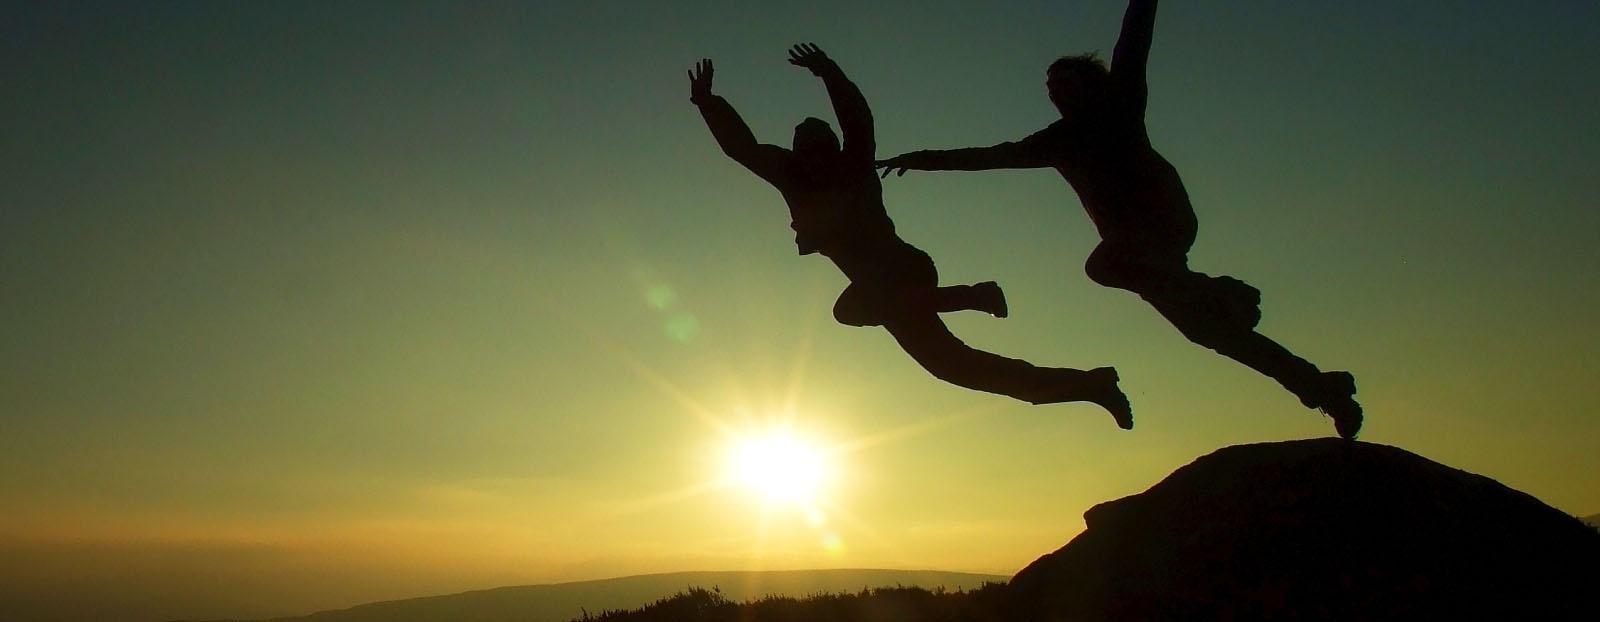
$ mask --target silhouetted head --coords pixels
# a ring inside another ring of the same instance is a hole
[[[841,148],[840,141],[828,123],[815,117],[808,117],[795,127],[792,150],[798,155],[806,159],[824,159],[838,154]]]
[[[1047,87],[1050,99],[1064,118],[1101,104],[1109,84],[1110,75],[1107,65],[1093,52],[1086,54],[1062,57],[1050,65],[1047,71]]]

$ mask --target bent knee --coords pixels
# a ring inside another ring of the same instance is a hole
[[[1086,275],[1094,282],[1102,286],[1123,289],[1132,289],[1140,282],[1138,269],[1130,262],[1114,253],[1098,249],[1086,259],[1084,268]]]
[[[859,327],[882,326],[885,321],[885,313],[876,306],[869,304],[867,300],[860,297],[841,297],[833,307],[833,316],[838,323],[849,326]]]
[[[881,325],[881,320],[876,321],[872,314],[858,307],[836,306],[833,310],[833,316],[837,323],[849,326],[862,327]]]

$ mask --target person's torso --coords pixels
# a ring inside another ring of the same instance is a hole
[[[796,233],[796,243],[802,255],[820,251],[824,254],[853,245],[869,244],[894,238],[894,227],[883,205],[881,183],[869,161],[865,166],[851,166],[837,165],[813,168],[797,164],[786,183],[780,189],[789,207],[792,227]]]
[[[1187,193],[1174,166],[1152,148],[1141,120],[1131,119],[1098,123],[1082,122],[1052,126],[1051,131],[1061,134],[1054,140],[1058,157],[1054,167],[1073,188],[1103,239],[1114,242],[1143,240],[1156,236],[1187,236],[1191,242],[1197,223]]]

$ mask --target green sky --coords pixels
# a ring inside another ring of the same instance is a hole
[[[0,4],[0,528],[0,600],[29,617],[107,609],[132,619],[268,615],[479,587],[689,569],[884,567],[1011,572],[1071,538],[1090,504],[1137,492],[1193,458],[1227,444],[1331,435],[1331,425],[1265,378],[1186,341],[1134,295],[1090,284],[1080,266],[1097,239],[1070,189],[1051,171],[914,174],[885,181],[885,200],[902,236],[934,256],[946,284],[996,279],[1007,289],[1013,317],[948,316],[970,345],[1054,366],[1118,366],[1139,423],[1126,433],[1089,405],[1030,406],[934,381],[878,330],[835,325],[828,310],[845,280],[821,257],[797,257],[778,194],[720,154],[689,101],[684,71],[701,56],[717,59],[717,86],[765,141],[783,144],[804,115],[832,116],[818,80],[784,62],[788,44],[815,40],[858,82],[875,109],[880,154],[1014,140],[1053,121],[1042,69],[1060,54],[1112,48],[1123,4],[1088,2],[543,3],[500,5],[270,3]],[[1600,433],[1591,386],[1600,373],[1600,204],[1600,6],[1592,2],[1249,2],[1173,2],[1161,9],[1149,75],[1151,140],[1182,174],[1202,223],[1192,266],[1245,279],[1264,291],[1264,331],[1325,368],[1353,370],[1369,417],[1363,436],[1498,479],[1574,514],[1600,513]],[[696,487],[717,477],[726,442],[716,425],[757,426],[776,417],[847,453],[840,455],[822,517],[764,511],[745,493]]]

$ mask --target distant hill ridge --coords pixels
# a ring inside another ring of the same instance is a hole
[[[787,571],[706,571],[640,575],[591,581],[504,587],[453,594],[368,603],[345,609],[323,611],[303,616],[272,618],[269,622],[452,622],[463,620],[478,622],[563,622],[608,610],[637,608],[693,587],[716,588],[726,597],[737,602],[769,595],[803,596],[826,592],[858,592],[864,588],[898,586],[971,590],[990,582],[1007,582],[1008,576],[955,572],[875,569],[830,569]]]

